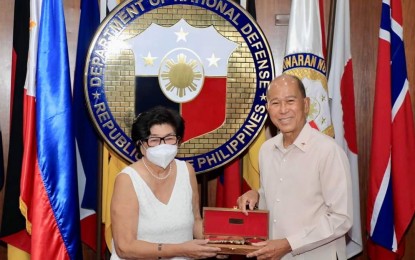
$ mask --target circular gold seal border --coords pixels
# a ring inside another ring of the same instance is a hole
[[[205,153],[190,157],[178,158],[190,162],[198,173],[206,172],[224,165],[242,153],[250,145],[264,125],[267,115],[265,107],[266,101],[266,89],[275,75],[272,55],[268,44],[260,28],[248,13],[238,5],[231,1],[221,0],[137,0],[133,1],[125,1],[121,4],[102,22],[91,43],[86,61],[84,82],[85,86],[85,93],[88,109],[96,127],[102,138],[121,156],[129,162],[137,161],[137,153],[135,145],[130,138],[117,123],[112,114],[105,96],[105,80],[106,58],[109,44],[133,21],[149,11],[162,7],[173,5],[190,5],[200,7],[215,13],[229,22],[241,35],[249,48],[253,58],[256,74],[256,92],[251,105],[250,111],[242,125],[229,140],[217,148]]]

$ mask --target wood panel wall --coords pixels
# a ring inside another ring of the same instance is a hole
[[[367,190],[371,141],[373,103],[377,55],[377,41],[379,26],[381,0],[350,0],[351,22],[351,43],[354,71],[354,78],[356,105],[357,130],[359,157],[359,172],[361,200],[361,212],[362,230],[365,230]],[[10,77],[12,34],[13,12],[14,0],[3,0],[0,13],[0,125],[3,136],[3,148],[8,147],[9,123]],[[274,58],[277,75],[281,70],[282,59],[284,51],[287,27],[275,25],[275,14],[288,14],[291,0],[258,0],[257,5],[257,19],[269,41]],[[410,82],[410,89],[412,100],[415,100],[415,15],[415,0],[402,0],[403,5],[405,46],[407,58],[408,77]],[[72,70],[75,58],[76,42],[79,18],[79,0],[64,0]],[[404,259],[415,259],[415,226],[413,222],[406,236],[407,247]],[[210,184],[209,205],[215,198],[214,194],[215,186],[212,180]],[[365,246],[363,253],[354,258],[359,260],[368,259]],[[3,259],[5,247],[0,245],[0,258]],[[88,254],[85,259],[93,259],[93,254]],[[3,193],[0,192],[0,205],[2,205]],[[326,8],[325,15],[328,22],[328,8]],[[326,6],[330,5],[331,0],[325,0]],[[412,102],[413,110],[415,112],[415,102]],[[3,157],[7,158],[7,149]],[[365,238],[365,231],[362,236]]]

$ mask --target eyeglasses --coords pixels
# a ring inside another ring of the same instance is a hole
[[[174,145],[177,144],[180,139],[180,137],[175,135],[168,135],[164,137],[150,137],[146,139],[142,140],[142,141],[146,142],[149,147],[153,147],[161,144],[162,141],[166,144]]]

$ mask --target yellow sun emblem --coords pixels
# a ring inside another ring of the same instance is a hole
[[[319,102],[314,99],[315,98],[310,98],[310,104],[308,116],[308,121],[312,121],[313,120],[319,115],[320,111],[320,106]]]
[[[161,72],[160,76],[163,80],[167,80],[165,87],[166,90],[171,92],[176,89],[176,96],[182,97],[186,95],[187,88],[191,93],[197,89],[197,85],[195,81],[202,79],[203,74],[199,71],[197,69],[199,63],[195,60],[191,59],[187,62],[187,56],[182,53],[177,55],[177,62],[172,59],[167,60],[165,65],[166,71]]]

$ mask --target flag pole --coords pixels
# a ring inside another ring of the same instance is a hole
[[[327,42],[327,52],[326,57],[327,57],[326,61],[327,67],[327,73],[326,77],[328,78],[329,77],[331,65],[332,55],[333,44],[334,32],[335,25],[336,11],[337,0],[332,0],[334,1],[331,1],[329,17],[328,29]]]

